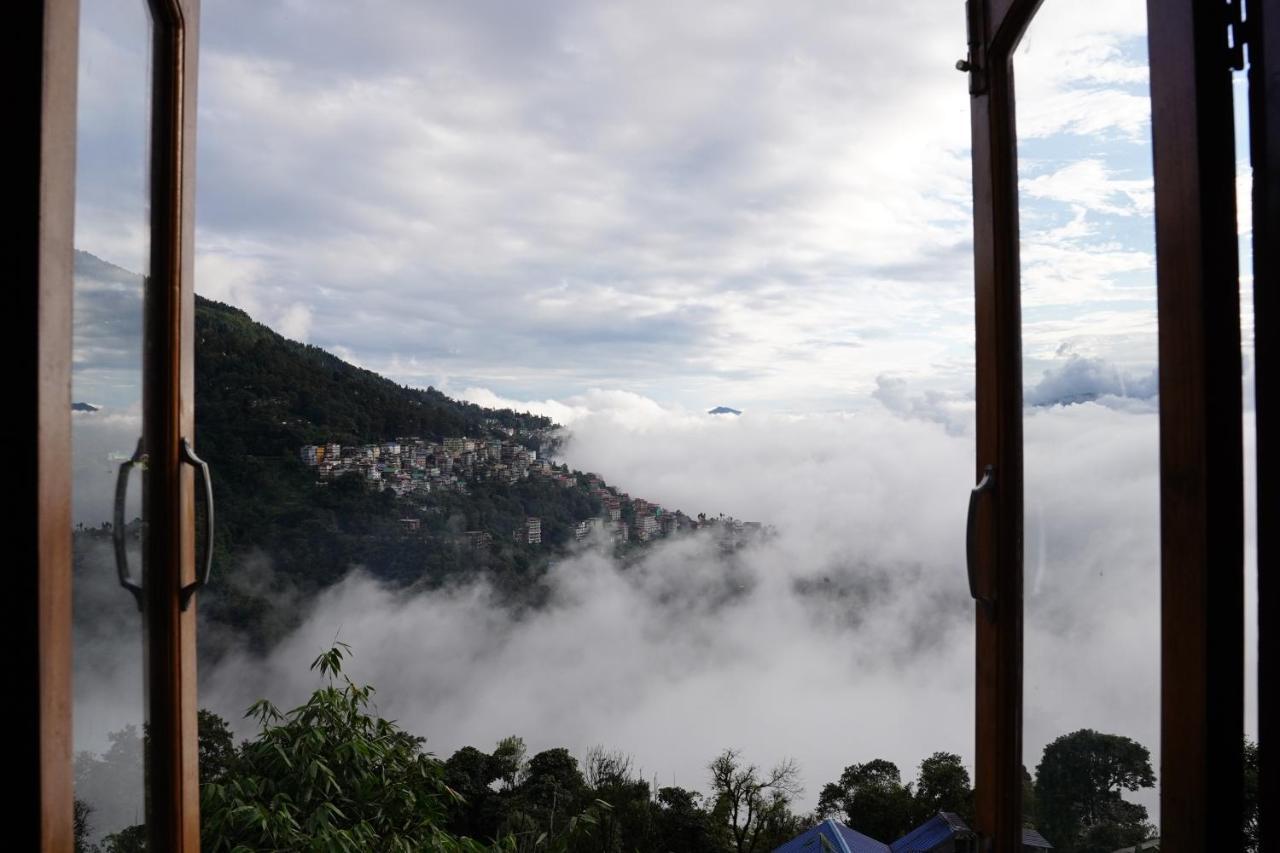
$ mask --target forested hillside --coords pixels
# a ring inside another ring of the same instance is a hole
[[[299,602],[337,581],[356,565],[394,584],[435,586],[457,577],[486,573],[509,595],[527,600],[537,594],[537,580],[548,559],[573,540],[574,524],[601,511],[584,482],[568,487],[538,478],[477,483],[460,490],[402,497],[350,475],[323,481],[298,458],[301,446],[329,442],[351,445],[411,436],[438,441],[446,437],[502,435],[534,447],[553,441],[549,419],[507,410],[493,410],[454,400],[435,390],[406,388],[315,347],[289,341],[236,308],[198,297],[196,320],[196,444],[214,472],[217,525],[214,583],[202,595],[201,615],[205,621],[235,628],[235,637],[262,648],[295,624]],[[515,542],[511,533],[530,515],[542,519],[541,544]],[[474,530],[489,532],[493,542],[475,548],[464,534]],[[214,631],[202,643],[202,652],[219,653]],[[418,519],[419,529],[407,532],[403,518]]]

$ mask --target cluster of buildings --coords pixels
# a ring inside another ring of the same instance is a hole
[[[598,475],[573,473],[564,465],[555,465],[522,443],[514,430],[503,430],[497,438],[449,437],[437,442],[410,437],[372,444],[346,445],[331,443],[304,446],[298,451],[302,462],[315,470],[320,481],[353,474],[399,496],[425,496],[444,489],[465,493],[469,484],[487,481],[514,483],[531,477],[543,478],[564,488],[583,487],[601,503],[601,515],[576,522],[573,538],[579,542],[601,532],[616,543],[643,542],[703,528],[717,529],[722,546],[735,547],[763,530],[763,525],[722,516],[709,519],[701,513],[696,518],[629,495],[607,484]],[[512,532],[512,539],[519,544],[538,545],[542,544],[542,519],[530,516]],[[493,534],[479,529],[465,532],[469,549],[487,552],[493,545]],[[400,519],[404,532],[415,533],[421,525],[417,518]]]
[[[580,522],[574,536],[579,539],[587,538],[597,527],[606,530],[616,542],[638,541],[645,542],[658,538],[708,528],[717,531],[722,545],[728,548],[736,547],[751,537],[765,533],[766,527],[758,522],[746,522],[723,515],[711,518],[701,513],[694,517],[677,510],[671,511],[642,498],[633,498],[628,494],[606,484],[597,474],[587,474],[584,481],[591,494],[599,500],[602,508],[600,518]]]
[[[409,437],[375,444],[345,445],[334,443],[303,446],[299,452],[302,462],[315,469],[321,481],[352,473],[400,496],[429,494],[434,490],[449,489],[465,492],[467,483],[489,480],[498,480],[513,483],[532,475],[546,477],[565,487],[572,487],[578,483],[573,475],[545,460],[538,460],[538,451],[526,447],[511,436],[491,438],[451,437],[435,442]]]

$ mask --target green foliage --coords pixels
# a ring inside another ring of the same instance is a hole
[[[1037,827],[1039,811],[1036,796],[1034,780],[1024,765],[1021,769],[1022,775],[1022,805],[1023,827]]]
[[[511,774],[510,764],[518,739],[509,739],[500,759],[469,749],[445,764],[422,750],[424,740],[371,713],[373,687],[354,683],[342,670],[350,649],[340,642],[316,658],[311,667],[326,681],[303,705],[283,713],[266,699],[255,702],[246,715],[257,720],[260,732],[238,750],[225,751],[227,725],[212,713],[201,719],[210,736],[201,746],[215,760],[202,787],[202,848],[210,853],[246,853],[250,851],[414,851],[518,853],[568,853],[589,836],[608,807],[595,802],[573,812],[568,801],[563,804],[558,826],[535,826],[533,832],[506,834],[486,844],[450,830],[448,822],[466,802],[464,794],[448,785],[455,780],[469,793],[481,796],[495,780]],[[559,756],[550,756],[538,765],[540,774],[558,779],[566,766]]]
[[[972,821],[973,803],[973,792],[968,774],[959,755],[946,752],[936,752],[921,762],[914,792],[914,824],[921,823],[941,811],[956,813],[967,822]]]
[[[969,776],[958,754],[936,751],[921,762],[916,782],[903,784],[899,769],[893,762],[879,759],[846,767],[838,781],[825,785],[821,791],[817,812],[821,816],[838,816],[850,827],[876,839],[892,841],[941,811],[954,812],[967,821],[972,819],[972,789]]]
[[[709,764],[713,800],[712,821],[729,849],[739,853],[771,850],[799,832],[802,826],[790,810],[790,804],[800,792],[798,766],[792,761],[784,761],[766,773],[754,765],[743,764],[737,750],[726,750]]]
[[[1148,749],[1130,738],[1083,729],[1060,737],[1046,747],[1036,771],[1035,790],[1040,832],[1062,853],[1107,853],[1119,846],[1131,845],[1148,838],[1153,829],[1147,824],[1146,808],[1122,799],[1121,792],[1153,787],[1155,783]]]
[[[200,781],[202,785],[221,780],[232,767],[236,758],[236,749],[232,732],[228,723],[216,714],[205,709],[198,709],[198,757]]]
[[[818,811],[821,815],[841,814],[850,827],[873,838],[892,841],[909,831],[916,823],[918,808],[910,784],[903,785],[898,767],[892,762],[882,759],[847,766],[838,781],[824,786],[820,795]]]
[[[1258,744],[1245,737],[1243,745],[1244,769],[1244,820],[1243,829],[1245,853],[1258,853],[1260,846],[1260,820]]]
[[[449,436],[486,436],[497,430],[550,431],[550,419],[456,401],[435,390],[411,389],[349,364],[320,349],[287,340],[233,307],[196,297],[196,427],[201,453],[212,464],[218,520],[214,549],[219,581],[201,594],[200,619],[234,630],[204,633],[200,654],[215,657],[222,651],[218,636],[230,636],[262,652],[293,628],[303,607],[276,607],[279,598],[306,599],[341,579],[356,564],[397,585],[440,586],[455,578],[487,573],[501,593],[524,602],[535,600],[549,555],[572,543],[574,524],[601,511],[584,483],[568,489],[544,480],[472,482],[465,493],[441,491],[405,499],[370,486],[356,475],[323,482],[297,458],[301,445],[321,442],[364,443],[411,435],[432,441]],[[516,545],[510,534],[528,515],[542,518],[542,546]],[[496,545],[490,552],[473,552],[461,534],[466,530],[488,530]],[[398,519],[421,518],[421,532],[406,537]],[[538,437],[522,433],[518,441],[537,446]]]
[[[83,800],[77,797],[73,804],[73,847],[74,853],[94,853],[96,846],[90,843],[90,832],[91,826],[90,819],[93,809]]]
[[[678,787],[665,787],[658,790],[655,820],[655,834],[657,843],[653,849],[671,853],[697,853],[717,849],[717,832],[711,816],[703,806],[701,795]]]
[[[219,781],[207,783],[202,790],[202,847],[208,851],[352,851],[481,850],[482,846],[450,836],[441,829],[448,801],[456,796],[443,782],[441,764],[421,749],[422,741],[369,712],[373,688],[356,684],[341,672],[346,650],[340,643],[318,657],[312,665],[327,681],[305,704],[283,713],[265,699],[254,704],[248,713],[261,725],[257,738],[247,743]]]
[[[101,853],[144,853],[147,849],[147,841],[145,825],[141,824],[136,824],[106,837],[101,848]]]
[[[507,428],[547,428],[552,424],[547,418],[506,410],[492,410],[450,398],[432,388],[422,390],[401,386],[370,371],[349,364],[320,348],[289,341],[232,306],[197,297],[196,328],[196,381],[205,410],[203,423],[217,427],[226,450],[240,449],[239,456],[275,456],[294,453],[303,444],[330,441],[353,443],[375,436],[481,435],[487,418]]]

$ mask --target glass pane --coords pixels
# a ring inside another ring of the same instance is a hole
[[[973,738],[973,605],[965,585],[963,520],[972,468],[973,303],[968,95],[953,67],[964,19],[903,3],[765,3],[421,4],[389,18],[357,4],[204,3],[195,359],[197,448],[213,467],[218,526],[213,584],[199,594],[201,699],[207,734],[250,763],[215,761],[203,738],[205,780],[253,771],[292,792],[307,781],[273,763],[275,737],[310,743],[307,720],[268,735],[245,710],[264,697],[284,709],[331,698],[307,663],[338,640],[352,646],[344,672],[377,688],[375,714],[427,742],[466,801],[437,819],[437,829],[470,838],[556,839],[600,798],[615,806],[573,850],[707,851],[738,831],[763,852],[835,819],[887,845],[945,811],[968,817]],[[265,830],[233,821],[266,801],[246,790],[204,805],[205,837],[261,849]],[[780,778],[733,819],[722,798],[721,769]],[[296,846],[326,845],[324,827]]]
[[[145,821],[145,700],[142,616],[135,598],[118,580],[116,550],[122,543],[132,580],[141,584],[146,520],[144,493],[145,446],[142,441],[144,310],[149,248],[148,158],[149,138],[151,21],[145,0],[91,0],[82,4],[78,116],[73,363],[73,499],[74,725],[77,850],[115,843],[108,849],[136,849]],[[127,498],[116,506],[120,479],[127,485]]]
[[[1237,213],[1239,248],[1242,350],[1244,473],[1245,499],[1245,770],[1246,812],[1245,821],[1246,851],[1256,851],[1259,843],[1258,754],[1259,723],[1258,708],[1258,574],[1257,435],[1255,388],[1255,344],[1253,232],[1252,219],[1252,175],[1249,144],[1248,72],[1243,70],[1233,73],[1233,99],[1235,119]]]
[[[1139,0],[1088,0],[1082,4],[1050,2],[1041,10],[1015,54],[1021,240],[1025,471],[1025,630],[1024,761],[1030,775],[1026,818],[1058,849],[1115,850],[1153,838],[1159,817],[1155,772],[1159,765],[1159,444],[1152,162],[1144,3]],[[1088,770],[1110,762],[1118,774],[1114,779]]]

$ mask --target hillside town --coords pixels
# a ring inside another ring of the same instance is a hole
[[[532,431],[493,427],[495,435],[485,438],[455,436],[436,441],[406,436],[378,443],[351,445],[332,443],[305,445],[298,450],[301,461],[316,472],[320,484],[341,476],[355,475],[382,490],[408,499],[448,491],[464,494],[486,481],[514,484],[522,480],[541,479],[566,489],[582,489],[599,503],[599,514],[578,520],[574,528],[574,541],[582,541],[599,534],[618,544],[641,543],[701,529],[715,530],[724,549],[736,548],[755,537],[772,532],[759,522],[748,522],[725,516],[690,515],[623,492],[607,483],[598,475],[570,470],[567,464],[555,464],[530,445],[542,446],[542,436]],[[542,544],[542,519],[528,516],[523,525],[512,531],[512,538],[522,545]],[[493,544],[491,532],[471,529],[465,533],[471,548],[481,552]],[[400,521],[407,533],[419,529],[420,518],[405,518]]]

